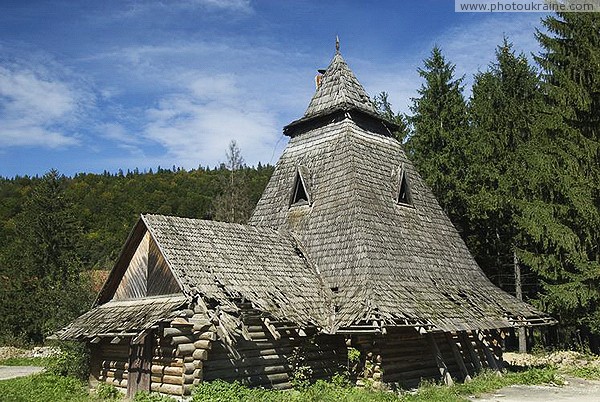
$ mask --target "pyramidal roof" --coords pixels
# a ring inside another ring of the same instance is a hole
[[[420,325],[439,330],[449,331],[508,327],[514,321],[524,317],[531,323],[545,321],[545,315],[496,287],[487,279],[435,198],[407,157],[398,141],[377,129],[384,121],[376,114],[361,85],[337,51],[303,119],[312,119],[312,123],[294,132],[250,220],[250,224],[289,231],[300,241],[307,257],[315,266],[334,295],[335,321],[338,328],[375,322],[385,325]],[[296,204],[291,202],[297,182],[300,171],[309,203]],[[328,115],[327,119],[313,119],[318,115]]]
[[[320,84],[309,105],[304,115],[305,118],[323,115],[331,112],[335,110],[344,110],[357,109],[372,114],[377,113],[373,104],[364,89],[346,63],[339,51],[337,51],[333,59],[323,75],[321,79]]]

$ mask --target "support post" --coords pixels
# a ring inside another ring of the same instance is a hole
[[[455,359],[463,376],[465,382],[470,382],[471,378],[468,371],[461,354],[458,348],[453,336],[450,332],[445,332],[446,338],[451,347]]]
[[[513,246],[513,259],[515,282],[515,295],[517,299],[521,301],[523,300],[522,289],[521,270],[516,252],[516,248],[517,247]],[[527,353],[527,340],[526,329],[522,326],[518,326],[518,349],[519,353]]]
[[[497,361],[491,350],[491,346],[486,343],[485,335],[482,331],[478,331],[475,337],[476,341],[478,345],[483,351],[485,355],[488,362],[489,368],[497,372],[497,374],[501,376],[501,371]]]
[[[467,350],[469,354],[475,372],[480,372],[482,369],[482,365],[479,356],[475,350],[471,341],[468,335],[465,331],[460,331],[459,336],[463,350]]]
[[[453,381],[450,374],[448,369],[443,359],[443,357],[439,349],[432,333],[428,333],[427,338],[435,358],[439,371],[444,382],[448,386],[453,385]]]

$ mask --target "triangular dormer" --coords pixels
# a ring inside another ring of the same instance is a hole
[[[311,205],[311,199],[308,185],[306,170],[298,167],[296,171],[296,175],[293,188],[292,196],[290,200],[290,207],[307,205]]]
[[[413,201],[410,182],[406,171],[403,166],[400,170],[399,179],[400,177],[397,195],[397,200],[396,198],[398,204],[402,205],[413,206]]]

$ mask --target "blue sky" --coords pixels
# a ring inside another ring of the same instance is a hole
[[[544,13],[455,13],[453,0],[359,1],[148,0],[58,1],[3,0],[0,4],[0,177],[41,174],[54,167],[68,176],[80,172],[95,172],[180,166],[188,169],[224,163],[227,144],[236,139],[248,164],[275,163],[288,140],[282,134],[282,126],[302,116],[313,93],[315,69],[326,67],[334,54],[335,37],[339,34],[342,54],[370,96],[386,90],[395,109],[406,112],[422,81],[416,71],[436,43],[455,65],[458,76],[465,75],[467,93],[474,73],[485,69],[493,59],[495,48],[506,34],[518,52],[539,53],[534,34]]]

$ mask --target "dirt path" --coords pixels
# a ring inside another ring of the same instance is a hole
[[[29,366],[0,366],[0,380],[4,380],[14,378],[26,376],[39,373],[43,371],[45,367]]]
[[[576,378],[567,378],[568,384],[561,387],[555,386],[532,386],[516,385],[503,388],[498,390],[491,394],[486,394],[479,397],[470,398],[470,401],[477,402],[543,402],[558,401],[581,402],[595,402],[600,401],[600,381],[592,381]]]

